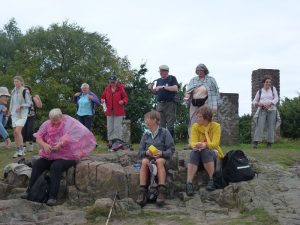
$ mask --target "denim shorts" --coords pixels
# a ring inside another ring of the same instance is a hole
[[[190,153],[190,158],[189,163],[198,166],[202,166],[204,162],[205,163],[212,162],[216,159],[217,155],[215,154],[217,154],[215,150],[214,150],[205,149],[200,151],[194,150]]]

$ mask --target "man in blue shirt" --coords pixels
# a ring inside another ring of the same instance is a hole
[[[171,75],[169,75],[169,67],[166,65],[160,65],[159,70],[161,78],[157,79],[155,84],[150,85],[149,88],[152,92],[153,93],[157,95],[157,106],[156,110],[160,113],[161,120],[160,118],[160,126],[168,129],[174,139],[174,126],[176,119],[176,101],[179,85],[175,76]]]

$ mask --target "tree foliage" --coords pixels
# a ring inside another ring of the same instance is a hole
[[[299,96],[292,99],[286,98],[283,100],[280,106],[280,111],[282,123],[281,124],[281,133],[283,137],[291,138],[295,139],[300,137],[300,125],[299,127],[300,121],[300,93]]]
[[[120,58],[109,42],[109,40],[106,36],[96,33],[87,32],[82,28],[75,24],[71,24],[66,21],[61,24],[53,24],[47,29],[40,27],[34,27],[29,30],[23,35],[18,27],[15,20],[11,19],[0,32],[0,80],[1,86],[6,86],[11,90],[13,87],[13,78],[17,73],[24,77],[25,83],[30,85],[33,89],[33,94],[39,94],[44,104],[44,108],[38,111],[40,121],[45,120],[50,109],[60,107],[64,113],[75,116],[75,105],[73,102],[73,96],[75,92],[79,91],[82,83],[85,82],[90,85],[90,89],[98,95],[100,95],[107,84],[107,79],[112,73],[116,73],[120,79],[127,85],[133,78],[133,72],[130,68],[130,64],[127,58]],[[96,124],[106,124],[105,118],[100,109],[97,109]],[[97,133],[103,132],[103,127],[99,127],[95,126]]]
[[[240,116],[239,125],[239,133],[240,141],[241,143],[245,143],[247,144],[251,143],[251,115],[249,114],[244,114],[241,118]]]

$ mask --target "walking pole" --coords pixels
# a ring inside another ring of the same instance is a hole
[[[114,206],[116,200],[117,194],[118,196],[118,191],[116,191],[114,198],[113,203],[110,210],[106,223],[106,225],[108,225],[109,220]]]

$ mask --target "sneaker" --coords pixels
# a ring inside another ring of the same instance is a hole
[[[56,205],[57,201],[56,199],[51,198],[49,199],[48,200],[46,203],[48,206],[52,206]]]
[[[158,188],[158,195],[156,200],[156,204],[159,206],[160,206],[164,205],[166,197],[167,192],[166,187],[167,186],[161,185]]]
[[[21,193],[20,198],[24,199],[28,199],[28,193],[26,192],[22,194]]]
[[[209,179],[206,189],[207,191],[211,191],[215,190],[215,187],[213,179]]]
[[[136,199],[137,204],[138,204],[142,207],[146,204],[147,200],[146,196],[147,194],[147,189],[144,187],[140,187],[139,194],[137,200]]]
[[[267,142],[269,143],[267,143],[267,148],[272,148],[272,143]]]
[[[29,144],[27,150],[28,152],[32,152],[34,147],[34,145],[33,144]]]
[[[258,142],[256,141],[254,141],[253,144],[252,148],[253,147],[255,149],[257,149]]]
[[[20,157],[25,156],[25,151],[24,153],[23,149],[22,149],[18,151],[18,156]]]
[[[13,158],[17,158],[19,155],[17,150],[13,156]]]
[[[189,196],[193,196],[194,195],[194,191],[193,184],[191,182],[187,182],[186,185],[186,194]]]

